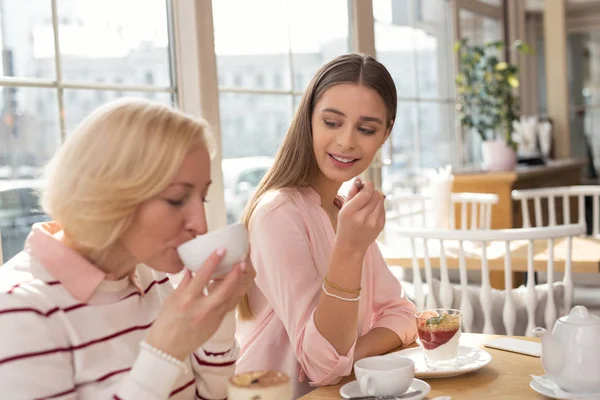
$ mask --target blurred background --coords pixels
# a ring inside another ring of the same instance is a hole
[[[215,159],[214,186],[210,193],[209,224],[214,227],[238,220],[245,205],[274,156],[309,80],[320,66],[336,56],[355,50],[374,55],[391,71],[398,89],[398,113],[393,133],[367,174],[385,193],[420,192],[426,183],[426,170],[450,164],[456,167],[477,165],[481,160],[479,138],[457,126],[455,86],[456,60],[452,45],[462,37],[474,42],[526,40],[535,50],[535,56],[521,59],[507,51],[502,56],[518,64],[522,71],[520,94],[523,112],[532,115],[548,115],[546,89],[548,59],[544,24],[554,24],[543,0],[105,0],[96,3],[84,0],[0,0],[0,42],[2,54],[0,85],[0,231],[5,261],[21,250],[31,224],[48,218],[39,210],[37,194],[42,168],[64,140],[90,111],[103,103],[124,96],[136,96],[176,105],[186,111],[206,118],[212,125],[220,151]],[[590,152],[595,163],[600,155],[600,132],[594,128],[600,117],[599,86],[600,72],[600,0],[548,0],[562,5],[567,52],[556,52],[569,67],[563,79],[569,86],[569,96],[563,99],[569,115],[569,135],[572,145],[568,157]]]

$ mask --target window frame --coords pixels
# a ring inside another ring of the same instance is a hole
[[[203,117],[212,125],[217,150],[212,163],[213,186],[211,190],[210,201],[207,205],[207,217],[210,230],[226,225],[226,206],[224,196],[223,174],[221,169],[222,155],[220,149],[222,144],[219,110],[219,93],[279,95],[297,97],[302,95],[304,91],[296,90],[294,65],[292,61],[293,53],[289,51],[292,84],[290,89],[237,87],[218,84],[216,57],[214,42],[212,0],[205,0],[197,3],[193,0],[172,0],[173,5],[175,32],[174,48],[177,68],[179,104],[184,111]],[[373,0],[348,0],[349,50],[376,56],[373,9]],[[363,178],[372,181],[377,189],[382,190],[382,156],[378,153],[370,167],[363,173]],[[419,97],[414,99],[407,97],[399,97],[399,101],[416,101],[420,103],[434,103],[445,104],[452,103],[447,99]],[[455,133],[455,139],[460,145],[460,137]],[[484,10],[495,7],[487,5]],[[186,37],[185,41],[177,39]]]
[[[58,108],[57,109],[61,143],[65,140],[67,134],[66,129],[66,114],[64,98],[64,89],[112,91],[149,92],[168,93],[175,98],[177,90],[175,80],[171,79],[172,85],[167,87],[155,85],[127,84],[111,84],[88,82],[82,82],[63,79],[59,32],[60,27],[57,4],[58,0],[51,0],[51,15],[53,32],[54,58],[56,74],[55,79],[49,79],[29,77],[15,77],[0,75],[0,87],[7,88],[44,88],[56,90]],[[166,0],[167,14],[168,16],[171,0]],[[170,61],[171,74],[173,75],[174,69],[172,61]],[[173,46],[170,34],[168,48]]]
[[[23,78],[0,76],[0,86],[5,87],[25,88],[29,87],[55,89],[58,102],[57,112],[59,118],[61,142],[66,139],[65,99],[64,91],[70,89],[167,93],[171,95],[174,103],[185,112],[195,116],[204,118],[212,127],[215,152],[212,161],[212,176],[213,180],[206,212],[209,228],[214,229],[226,224],[226,210],[222,169],[220,113],[219,108],[219,93],[262,94],[290,96],[294,99],[302,95],[304,91],[296,89],[293,56],[290,48],[290,70],[292,82],[291,89],[240,88],[219,85],[214,40],[214,30],[212,0],[166,0],[169,37],[169,54],[171,78],[171,85],[167,87],[155,85],[134,84],[79,82],[64,79],[62,72],[57,5],[58,0],[51,0],[56,79]],[[349,50],[376,56],[375,47],[373,4],[372,0],[348,0]],[[364,175],[364,178],[372,180],[377,188],[381,188],[382,180],[381,168],[383,163],[379,154]],[[437,98],[428,99],[420,97],[412,100],[422,102],[447,102]],[[412,99],[408,97],[401,97],[402,102]],[[456,0],[461,4],[470,0]],[[480,9],[487,10],[494,7],[488,6]],[[293,108],[296,101],[291,101]]]

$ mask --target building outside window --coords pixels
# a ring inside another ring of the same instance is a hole
[[[336,56],[349,52],[348,0],[330,0],[326,2],[318,0],[213,0],[213,10],[218,76],[227,76],[233,74],[240,77],[232,86],[220,86],[219,99],[225,195],[228,222],[239,220],[244,207],[261,177],[268,168],[286,132],[299,99],[309,82],[302,77],[311,77],[320,66]],[[237,123],[239,115],[245,116],[246,123],[243,131]],[[253,75],[257,71],[261,71],[263,79],[256,79]]]
[[[373,0],[373,9],[375,28],[375,47],[378,59],[389,69],[397,87],[398,95],[398,111],[391,137],[382,150],[382,186],[385,193],[420,191],[425,183],[423,170],[456,162],[454,76],[452,49],[453,37],[452,33],[450,7],[448,3],[435,0]]]

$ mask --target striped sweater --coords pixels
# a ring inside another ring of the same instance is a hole
[[[234,339],[235,319],[233,312],[228,315],[215,335],[185,361],[190,372],[184,374],[178,367],[139,347],[167,297],[174,290],[168,276],[143,265],[138,266],[134,276],[118,280],[106,280],[102,272],[56,240],[56,226],[35,226],[27,241],[26,251],[22,252],[0,268],[0,398],[4,400],[37,399],[100,399],[147,400],[172,399],[226,399],[227,381],[233,372],[239,349]]]

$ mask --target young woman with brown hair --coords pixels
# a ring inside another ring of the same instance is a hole
[[[415,306],[404,297],[400,283],[390,272],[375,242],[385,223],[384,196],[369,182],[363,183],[357,179],[346,200],[337,194],[342,184],[364,172],[390,134],[396,114],[397,98],[395,85],[387,69],[372,57],[351,53],[334,59],[319,70],[308,86],[273,165],[261,182],[245,212],[244,221],[249,227],[253,263],[257,272],[255,283],[238,309],[237,336],[242,347],[242,354],[238,362],[238,372],[261,369],[273,369],[286,372],[295,382],[294,399],[310,390],[310,386],[333,384],[352,371],[353,361],[367,356],[381,354],[416,339]]]

